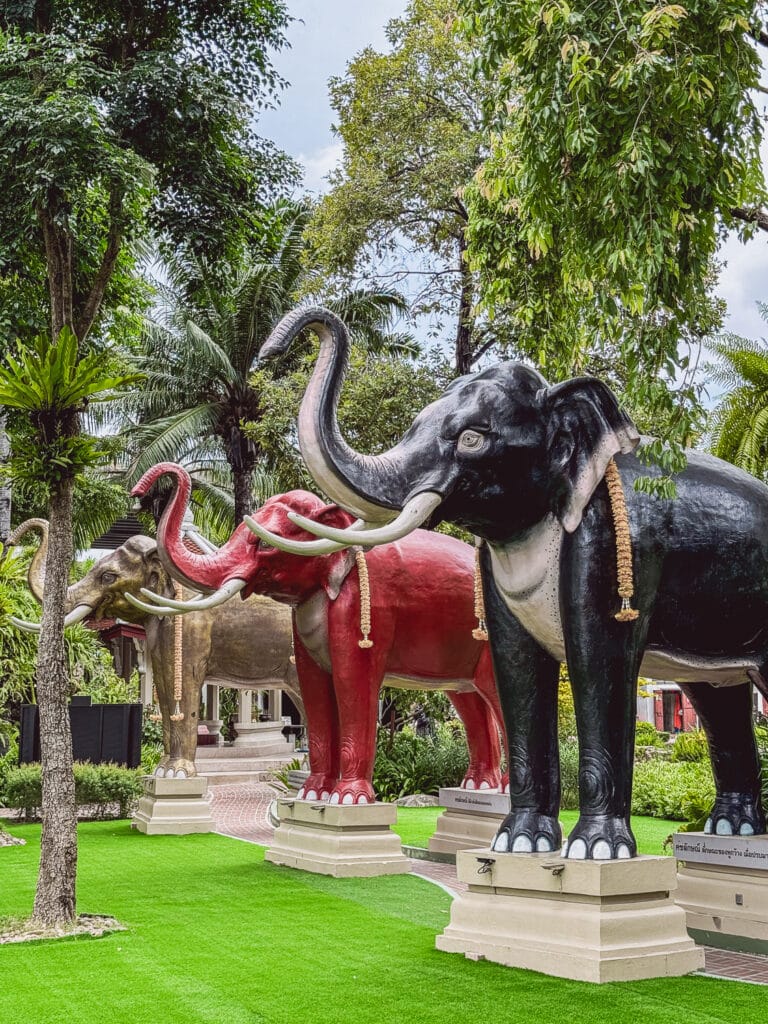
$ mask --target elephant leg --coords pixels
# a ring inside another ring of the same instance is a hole
[[[766,833],[766,821],[760,800],[761,780],[760,762],[752,722],[752,689],[750,684],[717,688],[705,682],[679,684],[693,706],[707,737],[716,787],[716,800],[705,826],[706,832],[724,835],[737,834],[746,835]]]
[[[573,694],[579,744],[579,818],[566,843],[565,853],[570,859],[623,859],[635,856],[637,849],[630,822],[637,679],[649,621],[648,600],[636,594],[640,616],[632,622],[617,622],[613,615],[615,608],[615,553],[597,548],[565,561],[561,576],[561,602],[567,665]]]
[[[561,831],[558,819],[560,792],[557,735],[557,690],[559,665],[523,628],[506,606],[493,580],[486,550],[482,554],[485,603],[494,673],[508,742],[509,784],[511,812],[503,823],[493,843],[493,850],[500,852],[539,852],[552,851],[561,845]]]
[[[494,675],[490,645],[485,644],[476,669],[474,680],[476,688],[490,710],[496,730],[500,737],[504,753],[507,757],[508,764],[508,749],[505,726]],[[506,769],[501,775],[500,788],[501,793],[509,793],[509,773]]]
[[[306,651],[296,633],[294,633],[294,648],[298,680],[305,711],[309,753],[310,775],[299,791],[298,799],[319,800],[328,800],[337,782],[339,773],[339,749],[337,709],[331,675],[319,666]]]
[[[459,718],[464,725],[469,753],[469,766],[460,787],[471,790],[497,790],[501,782],[500,763],[500,748],[498,732],[490,708],[479,693],[462,693],[449,691],[445,694],[451,702]]]

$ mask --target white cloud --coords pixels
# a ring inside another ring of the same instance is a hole
[[[298,161],[304,166],[304,186],[309,193],[320,194],[328,190],[329,186],[327,180],[327,175],[340,164],[343,154],[343,143],[335,142],[318,149],[307,155],[299,154]]]

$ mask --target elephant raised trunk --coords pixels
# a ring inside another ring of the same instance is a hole
[[[40,534],[40,542],[33,556],[28,569],[28,584],[30,591],[38,602],[42,605],[48,544],[49,525],[47,520],[42,518],[30,518],[19,525],[9,536],[7,542],[7,548],[19,545],[23,537],[31,530],[38,530]]]
[[[307,327],[316,334],[320,343],[320,352],[300,409],[298,424],[299,444],[303,458],[318,485],[342,507],[369,522],[386,522],[392,518],[391,510],[399,511],[407,497],[407,491],[399,480],[397,468],[386,453],[378,456],[363,455],[352,450],[342,437],[337,420],[338,401],[348,362],[350,342],[346,326],[336,315],[321,307],[309,307],[291,312],[278,323],[260,351],[260,360],[286,351],[294,339]]]
[[[7,541],[7,547],[17,546],[28,531],[34,529],[40,532],[41,539],[30,563],[28,571],[28,587],[38,603],[43,604],[45,570],[48,548],[49,525],[47,520],[40,518],[33,518],[25,521],[12,532]],[[74,605],[71,595],[72,587],[68,587],[66,606],[67,612],[64,621],[64,627],[73,625],[88,617],[92,609],[90,605],[82,604]],[[14,626],[27,632],[40,633],[40,624],[21,619],[11,615],[10,620]]]

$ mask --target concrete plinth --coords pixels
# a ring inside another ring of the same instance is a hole
[[[150,835],[164,834],[181,835],[214,831],[214,824],[210,811],[207,779],[199,776],[185,779],[170,779],[146,775],[144,779],[144,795],[140,798],[137,809],[132,819],[132,827]]]
[[[235,722],[236,737],[234,743],[235,748],[247,748],[250,756],[267,756],[286,753],[294,749],[293,737],[288,741],[282,733],[283,725],[281,721],[254,722]]]
[[[389,828],[396,820],[396,805],[381,803],[362,805],[340,805],[292,799],[279,799],[275,804],[280,823],[264,858],[272,863],[336,877],[366,877],[410,872],[410,862],[402,852],[400,838]]]
[[[485,849],[457,853],[457,877],[469,885],[469,892],[453,901],[450,924],[436,942],[439,950],[464,953],[469,959],[481,959],[571,979],[601,983],[683,975],[704,966],[703,952],[687,934],[684,914],[670,895],[676,886],[676,866],[672,858],[644,857],[619,861],[570,861],[551,854],[497,854]]]
[[[510,796],[495,791],[471,790],[453,787],[439,789],[439,803],[446,809],[437,819],[435,834],[429,839],[428,848],[431,853],[455,854],[460,850],[489,846],[510,808]]]
[[[689,934],[699,943],[744,952],[768,954],[768,836],[718,836],[699,833],[682,833],[674,836],[675,854],[679,862],[676,902],[685,910]]]

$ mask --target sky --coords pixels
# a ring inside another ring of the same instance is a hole
[[[296,20],[287,32],[291,48],[276,55],[275,64],[279,72],[291,85],[283,92],[279,108],[262,114],[258,130],[299,161],[305,169],[304,185],[307,190],[316,194],[324,190],[324,178],[340,159],[341,145],[332,133],[333,115],[328,99],[327,81],[331,76],[344,74],[348,62],[367,45],[383,51],[387,45],[384,29],[388,19],[404,14],[407,0],[288,0],[288,9]],[[718,255],[723,265],[718,290],[729,306],[726,329],[751,338],[768,337],[768,325],[758,316],[757,301],[768,301],[768,234],[761,233],[747,244],[740,243],[736,237],[729,238]],[[768,167],[768,146],[764,145],[765,162]]]

